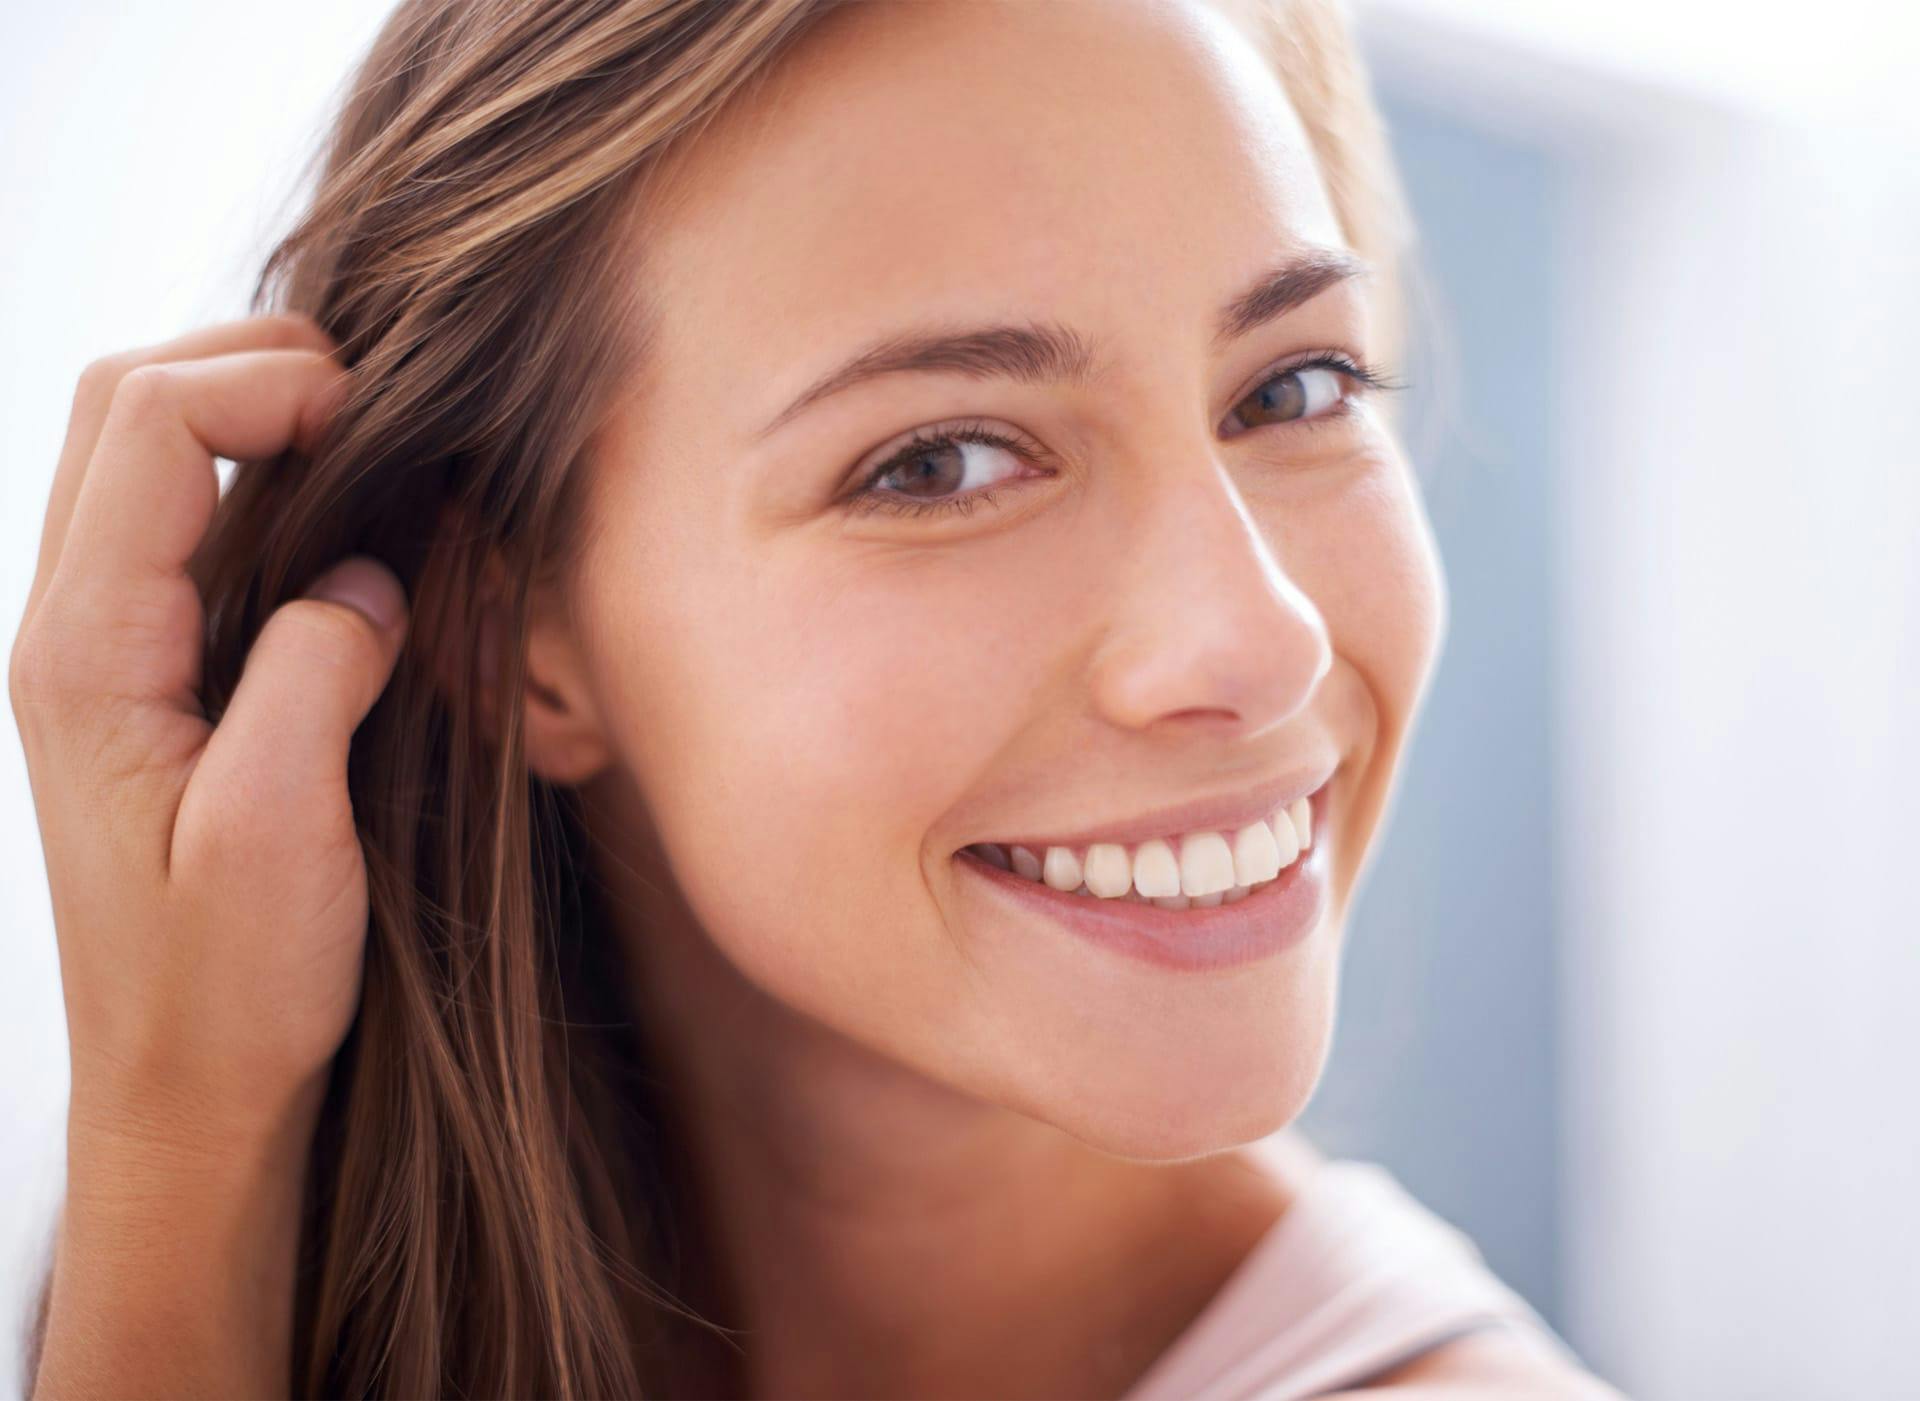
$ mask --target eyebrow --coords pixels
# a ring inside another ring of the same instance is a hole
[[[1071,328],[1051,321],[986,326],[954,332],[922,331],[887,335],[815,381],[754,435],[763,439],[812,404],[870,379],[902,372],[951,372],[981,379],[1000,377],[1024,383],[1087,383],[1100,373],[1092,344]],[[1355,255],[1337,249],[1315,248],[1266,272],[1223,307],[1216,321],[1214,343],[1217,349],[1284,315],[1334,285],[1367,274],[1369,266]]]

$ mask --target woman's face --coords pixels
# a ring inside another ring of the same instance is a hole
[[[607,759],[589,794],[628,826],[598,834],[637,866],[656,862],[724,961],[758,989],[870,1050],[1127,1157],[1179,1158],[1250,1140],[1291,1120],[1317,1081],[1331,1024],[1342,925],[1445,624],[1442,580],[1409,468],[1365,387],[1314,359],[1374,366],[1363,277],[1342,276],[1343,240],[1296,116],[1258,54],[1205,4],[991,5],[933,1],[841,9],[667,170],[649,202],[643,276],[657,320],[646,369],[600,437],[590,487],[592,534],[569,586],[572,642]],[[1302,872],[1245,902],[1249,930],[1218,932],[1223,910],[1101,904],[1120,943],[1089,938],[1040,890],[962,852],[977,843],[1112,836],[1131,860],[1146,837],[1218,830],[1232,844],[1267,797],[1327,780]],[[806,390],[876,345],[978,331],[963,344],[788,406]],[[1002,436],[899,454],[912,439],[955,426]],[[1246,296],[1270,272],[1303,265],[1275,296]],[[1163,821],[1163,810],[1192,804],[1219,821]]]

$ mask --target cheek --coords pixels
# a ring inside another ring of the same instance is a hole
[[[1446,586],[1425,510],[1410,466],[1397,453],[1383,449],[1308,498],[1297,499],[1273,516],[1284,562],[1323,615],[1337,661],[1327,683],[1329,707],[1349,715],[1361,744],[1353,758],[1343,817],[1339,818],[1333,901],[1336,926],[1344,927],[1348,906],[1374,850],[1407,742],[1433,672],[1446,624]]]
[[[981,665],[990,641],[969,624],[963,591],[947,591],[925,571],[857,557],[823,568],[818,540],[788,561],[774,549],[667,565],[680,582],[669,600],[651,603],[638,576],[603,594],[596,648],[607,715],[623,767],[633,774],[690,909],[740,970],[764,988],[834,1024],[877,999],[926,1009],[951,996],[956,950],[926,883],[930,867],[947,853],[927,850],[928,833],[991,756],[992,668]]]
[[[1310,501],[1290,505],[1276,531],[1283,562],[1323,614],[1336,653],[1366,684],[1388,740],[1409,726],[1430,678],[1445,629],[1446,600],[1444,580],[1424,506],[1410,468],[1401,456],[1383,449]]]

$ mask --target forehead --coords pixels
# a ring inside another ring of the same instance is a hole
[[[1189,324],[1195,337],[1210,334],[1219,299],[1294,246],[1345,246],[1300,124],[1275,75],[1230,21],[1203,0],[922,0],[849,4],[827,15],[750,91],[657,174],[646,197],[646,262],[664,372],[684,384],[758,374],[767,404],[802,386],[836,350],[886,330],[933,321],[1049,317],[1090,330]]]

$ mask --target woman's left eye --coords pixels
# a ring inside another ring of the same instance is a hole
[[[1384,379],[1342,357],[1328,356],[1275,373],[1239,402],[1228,418],[1250,428],[1319,418],[1335,411],[1349,397],[1348,384],[1356,383],[1369,388],[1389,387]]]

